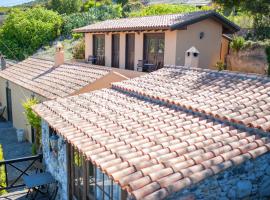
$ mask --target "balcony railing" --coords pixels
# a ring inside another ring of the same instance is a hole
[[[9,190],[17,188],[24,187],[25,185],[22,180],[23,175],[28,175],[36,169],[33,169],[35,164],[37,163],[41,163],[42,161],[42,154],[39,154],[39,155],[14,159],[0,161],[0,167],[4,166],[5,172],[5,185],[0,185],[0,191],[3,190]],[[27,163],[23,165],[23,166],[19,164],[22,163]],[[13,172],[11,173],[8,172]]]

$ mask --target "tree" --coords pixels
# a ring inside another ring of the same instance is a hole
[[[28,9],[24,11],[17,9],[13,10],[8,16],[0,30],[0,51],[4,54],[9,58],[19,60],[25,59],[27,56],[31,55],[39,48],[43,45],[47,44],[54,39],[59,36],[62,23],[62,18],[56,13],[52,11],[39,7],[40,8]]]
[[[48,4],[48,8],[58,12],[60,14],[69,14],[81,11],[82,5],[83,5],[82,0],[50,0],[50,2]]]
[[[254,19],[253,24],[254,30],[255,28],[255,33],[254,37],[257,39],[265,39],[270,38],[270,5],[269,0],[254,0],[250,1],[244,0],[234,0],[230,1],[226,0],[214,0],[215,3],[219,4],[225,9],[235,8],[236,9],[245,12],[250,15],[252,15]]]
[[[136,12],[136,11],[129,14],[129,16],[140,16],[159,15],[170,14],[183,13],[192,12],[202,10],[208,10],[211,8],[206,6],[205,7],[199,8],[195,6],[186,5],[166,4],[154,4],[152,5],[146,6],[142,9]]]

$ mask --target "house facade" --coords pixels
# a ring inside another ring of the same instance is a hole
[[[85,34],[85,59],[100,65],[125,69],[136,70],[141,61],[147,64],[154,65],[155,69],[161,68],[165,65],[178,65],[183,66],[185,62],[186,51],[191,47],[195,47],[200,52],[198,66],[202,68],[213,68],[218,61],[225,62],[225,58],[228,53],[229,43],[229,39],[223,34],[230,33],[235,33],[240,28],[219,14],[213,11],[202,11],[192,13],[141,17],[112,20],[101,22],[73,30],[77,32]]]
[[[5,119],[13,123],[13,126],[17,129],[23,129],[27,140],[34,143],[35,138],[34,131],[28,123],[24,114],[24,110],[22,103],[31,98],[36,98],[41,102],[54,99],[60,97],[68,96],[105,88],[111,87],[111,83],[138,76],[142,73],[136,72],[135,74],[125,70],[113,70],[99,66],[76,62],[65,62],[63,49],[60,45],[60,49],[56,50],[55,61],[31,57],[23,61],[16,64],[10,63],[0,71],[0,101],[3,107],[6,107],[4,115]]]
[[[33,108],[42,118],[44,161],[47,169],[59,183],[58,199],[145,199],[149,200],[186,198],[195,199],[268,199],[270,195],[270,170],[269,111],[270,102],[267,94],[270,90],[269,83],[269,78],[259,76],[186,67],[169,66],[146,75],[134,79],[112,84],[112,88],[95,91],[65,98],[60,98],[37,105]],[[50,146],[50,137],[58,134],[58,145],[54,152]]]

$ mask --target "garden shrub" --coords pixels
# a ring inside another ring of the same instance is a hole
[[[12,10],[6,19],[3,25],[0,29],[0,51],[4,53],[7,57],[11,59],[22,60],[28,56],[33,54],[37,49],[53,40],[60,35],[60,29],[62,24],[62,20],[61,16],[54,12],[40,7],[32,9],[28,9],[24,11],[17,9]]]
[[[218,61],[215,66],[218,71],[226,70],[226,66],[222,61]]]
[[[72,30],[76,28],[82,27],[91,24],[93,21],[93,17],[91,13],[89,12],[84,12],[82,13],[75,13],[68,15],[63,15],[63,20],[62,35],[64,36],[68,36],[72,34]]]
[[[144,5],[139,1],[129,1],[128,3],[123,6],[123,13],[124,17],[127,17],[131,14],[129,13],[138,12],[142,9],[143,9]]]
[[[232,41],[231,44],[232,45],[230,45],[233,50],[233,51],[238,52],[244,47],[245,43],[245,39],[243,37],[239,36],[235,36]]]
[[[86,12],[89,11],[90,8],[99,7],[103,5],[108,5],[112,4],[112,1],[110,0],[103,0],[99,1],[93,0],[88,0],[90,1],[86,1],[83,6],[83,10]]]
[[[266,52],[268,64],[267,75],[270,76],[270,45],[268,45],[265,50]]]
[[[170,14],[185,13],[197,11],[204,10],[208,10],[211,8],[207,6],[200,8],[199,8],[195,6],[188,5],[164,4],[153,4],[155,5],[150,5],[145,7],[139,11],[131,13],[130,14],[129,16],[140,16],[159,15]]]
[[[6,177],[5,168],[3,164],[1,167],[0,165],[0,184],[2,187],[6,187]],[[4,157],[2,145],[0,143],[0,161],[4,160]],[[6,190],[0,190],[0,195],[6,194],[7,193]]]
[[[35,130],[35,148],[38,150],[41,144],[41,118],[33,111],[32,107],[40,102],[39,101],[39,100],[35,98],[30,98],[28,99],[22,103],[22,105],[24,109],[24,113],[26,117],[27,121]]]
[[[72,52],[73,54],[73,58],[76,59],[84,59],[85,57],[85,40],[83,39],[77,43],[74,47]]]
[[[101,21],[109,19],[114,19],[121,18],[122,16],[122,6],[119,4],[111,4],[107,5],[101,5],[97,7],[93,7],[89,9],[89,11],[92,15],[94,20],[97,21]]]

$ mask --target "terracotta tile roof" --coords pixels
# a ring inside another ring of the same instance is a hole
[[[171,194],[220,172],[234,165],[238,165],[247,160],[262,155],[270,150],[269,134],[257,129],[241,126],[209,116],[207,112],[194,112],[192,105],[201,105],[196,102],[211,102],[209,94],[213,103],[218,102],[223,98],[229,101],[237,99],[237,103],[241,108],[246,106],[246,101],[237,98],[241,96],[245,99],[247,93],[252,99],[267,100],[267,97],[255,94],[267,93],[268,79],[232,74],[234,73],[208,71],[182,68],[166,68],[139,78],[114,85],[113,89],[106,89],[67,98],[60,98],[37,105],[34,110],[52,126],[56,131],[81,152],[94,164],[137,199],[162,199]],[[227,105],[222,104],[224,109],[222,112],[226,113]],[[253,102],[254,112],[256,111],[256,102]],[[237,97],[233,98],[232,93],[236,92]],[[234,88],[229,93],[226,89]],[[255,84],[256,88],[252,88],[251,84]],[[219,104],[211,106],[215,109]],[[206,103],[206,108],[210,109]],[[236,90],[238,86],[240,91]]]
[[[4,78],[17,84],[36,93],[49,99],[53,99],[57,97],[63,97],[69,95],[85,86],[90,83],[91,83],[109,73],[110,69],[108,68],[91,65],[82,65],[78,63],[66,63],[56,68],[54,66],[54,62],[47,60],[35,58],[29,58],[19,63],[12,65],[0,72],[0,77]]]
[[[195,111],[207,114],[220,119],[242,124],[246,126],[258,128],[266,131],[270,131],[270,79],[262,76],[223,72],[219,72],[212,70],[206,70],[193,68],[181,67],[174,68],[172,67],[168,67],[152,73],[148,75],[128,81],[121,82],[113,84],[113,87],[119,89],[142,95],[154,99],[177,105]]]
[[[225,18],[219,14],[213,11],[199,11],[197,12],[165,15],[149,16],[142,17],[126,18],[110,20],[105,20],[107,21],[100,22],[83,27],[73,30],[76,32],[99,32],[122,31],[128,31],[151,30],[161,30],[176,29],[199,21],[207,18],[211,18],[218,19],[220,23],[224,24],[224,29],[228,29],[231,34],[239,30],[239,27]]]

